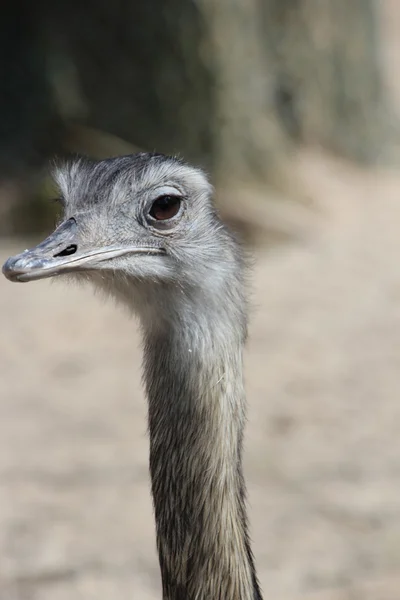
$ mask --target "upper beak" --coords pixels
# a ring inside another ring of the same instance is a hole
[[[27,250],[20,254],[9,258],[3,265],[2,272],[9,280],[17,282],[26,282],[58,275],[64,273],[94,268],[100,262],[126,254],[139,253],[163,253],[162,249],[154,247],[145,247],[125,245],[109,246],[80,251],[79,245],[77,224],[75,218],[70,218],[59,226],[50,236],[34,248]]]

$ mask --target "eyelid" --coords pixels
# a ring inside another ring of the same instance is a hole
[[[183,191],[175,187],[171,186],[161,186],[163,187],[154,188],[156,189],[152,190],[151,196],[154,200],[161,196],[177,196],[182,197],[184,196]]]
[[[179,191],[175,188],[169,188],[171,191],[168,193],[160,193],[152,194],[150,201],[148,201],[146,209],[142,214],[141,218],[146,222],[146,226],[151,228],[152,231],[157,234],[167,235],[173,232],[175,228],[180,221],[185,211],[185,201],[186,197]],[[179,199],[179,209],[176,215],[175,215],[169,219],[163,220],[158,220],[151,216],[150,213],[151,208],[156,200],[163,196],[171,196]],[[158,188],[157,191],[164,190],[167,188]],[[173,189],[175,193],[171,193]]]

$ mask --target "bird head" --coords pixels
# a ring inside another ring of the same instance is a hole
[[[219,250],[217,241],[222,231],[222,226],[215,212],[211,198],[211,187],[202,171],[188,165],[177,159],[156,154],[140,154],[97,161],[79,159],[57,168],[54,175],[60,191],[60,201],[64,212],[62,221],[52,234],[37,246],[7,260],[3,267],[3,274],[12,281],[24,282],[71,273],[105,271],[140,279],[171,280],[187,268],[192,274],[210,267],[209,259],[217,259]]]
[[[90,279],[105,290],[120,296],[131,294],[132,283],[141,293],[142,305],[151,295],[151,290],[173,288],[174,292],[188,295],[190,289],[204,290],[208,281],[208,290],[213,290],[217,302],[223,299],[218,292],[222,280],[234,288],[235,266],[240,255],[235,242],[221,222],[213,204],[211,187],[204,173],[178,159],[158,154],[142,153],[97,161],[80,158],[56,168],[54,176],[58,185],[63,213],[62,220],[53,233],[37,246],[8,259],[3,266],[3,273],[10,281],[25,282],[69,274],[77,277]]]

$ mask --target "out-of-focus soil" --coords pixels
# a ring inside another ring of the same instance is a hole
[[[251,280],[253,287],[250,337],[246,359],[246,374],[249,405],[245,463],[249,492],[251,528],[259,574],[266,597],[278,600],[397,600],[400,596],[400,440],[400,177],[390,173],[360,172],[335,162],[304,155],[299,168],[318,203],[310,215],[309,228],[301,227],[293,241],[257,252]],[[136,325],[123,312],[93,296],[92,291],[47,281],[15,286],[0,277],[0,600],[50,600],[130,598],[150,600],[161,598],[148,475],[148,441],[146,433],[146,406],[140,383],[141,356]],[[0,243],[0,260],[25,247],[24,242]]]

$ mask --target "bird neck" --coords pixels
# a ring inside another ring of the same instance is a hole
[[[218,338],[210,324],[194,323],[191,317],[190,333],[185,327],[173,326],[165,328],[161,333],[149,333],[145,338],[145,381],[149,404],[150,466],[156,523],[157,541],[162,578],[163,600],[209,600],[220,598],[227,600],[261,600],[248,537],[244,482],[242,472],[242,438],[245,419],[245,400],[242,371],[242,341],[238,334],[222,335]]]

